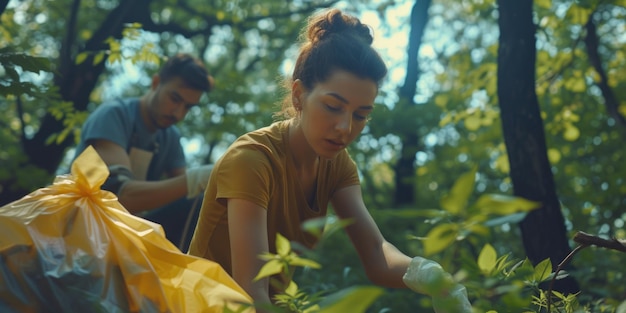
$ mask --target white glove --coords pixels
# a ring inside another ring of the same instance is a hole
[[[472,308],[468,299],[466,290],[464,286],[455,282],[452,276],[448,273],[444,271],[440,264],[434,261],[420,257],[414,257],[411,262],[403,278],[404,283],[415,292],[431,296],[433,301],[433,307],[436,313],[472,313]]]
[[[191,168],[186,170],[187,188],[187,198],[189,199],[193,198],[204,191],[208,184],[208,180],[213,169],[213,165],[212,164],[208,165],[204,165],[199,167]]]

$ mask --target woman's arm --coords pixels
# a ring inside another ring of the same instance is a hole
[[[344,188],[336,192],[331,201],[334,209],[339,218],[344,219],[351,219],[352,221],[345,229],[354,246],[369,278],[374,283],[386,287],[407,288],[402,279],[412,259],[401,252],[384,238],[375,222],[367,210],[362,198],[360,185],[352,185]]]
[[[232,275],[234,279],[253,299],[256,304],[270,304],[269,291],[269,280],[267,277],[257,281],[253,281],[265,262],[259,258],[259,255],[269,251],[267,227],[267,216],[266,209],[249,201],[240,199],[228,199],[227,205],[231,254]],[[257,312],[263,312],[258,309]]]

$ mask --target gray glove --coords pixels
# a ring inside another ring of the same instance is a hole
[[[444,271],[440,264],[434,261],[420,257],[414,257],[411,262],[403,278],[404,283],[415,292],[431,296],[433,301],[433,307],[436,313],[472,313],[472,308],[468,299],[466,290],[464,286],[455,282],[452,276],[448,273]]]
[[[213,164],[209,165],[204,165],[199,167],[191,168],[186,170],[187,188],[187,198],[189,199],[193,198],[198,195],[204,191],[208,184],[208,180],[213,168]]]

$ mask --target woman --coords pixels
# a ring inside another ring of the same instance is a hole
[[[288,83],[290,92],[279,113],[288,118],[244,135],[235,141],[215,166],[206,191],[197,227],[190,246],[190,254],[210,259],[220,263],[252,297],[256,303],[272,303],[269,279],[253,280],[265,262],[257,257],[266,252],[276,253],[275,240],[277,233],[312,248],[317,238],[301,229],[301,224],[305,220],[326,215],[329,201],[338,217],[353,220],[346,230],[371,281],[376,284],[389,287],[411,288],[422,293],[428,293],[438,299],[454,290],[455,302],[446,297],[444,302],[459,303],[452,312],[471,312],[464,287],[454,283],[450,275],[444,272],[437,263],[418,257],[411,259],[385,240],[363,202],[356,166],[345,149],[363,130],[372,112],[379,85],[388,71],[379,54],[370,46],[373,40],[369,28],[354,17],[347,15],[336,9],[330,9],[309,19],[307,27],[302,34],[303,42],[292,76]],[[439,289],[424,281],[430,279],[441,285],[443,279],[445,288]]]

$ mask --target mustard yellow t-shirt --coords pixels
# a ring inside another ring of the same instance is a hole
[[[215,165],[206,190],[197,226],[190,245],[189,254],[209,259],[218,262],[228,273],[232,274],[227,210],[225,199],[232,198],[248,200],[266,209],[269,247],[271,253],[276,253],[275,239],[278,232],[290,240],[298,242],[309,248],[316,244],[316,237],[304,231],[300,226],[305,220],[326,215],[329,201],[337,190],[347,186],[359,184],[359,179],[355,163],[345,150],[331,160],[320,159],[315,202],[310,208],[299,183],[288,143],[288,129],[289,121],[281,121],[242,136],[235,141]]]

